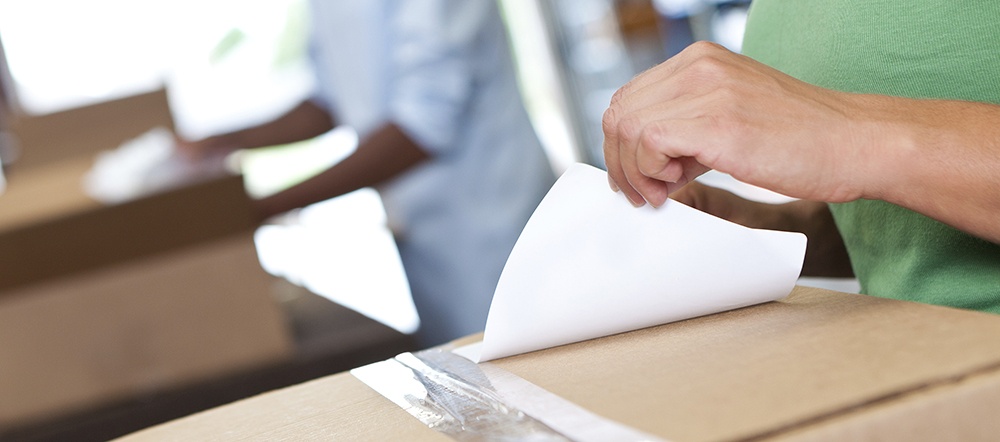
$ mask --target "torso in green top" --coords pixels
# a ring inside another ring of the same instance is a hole
[[[742,53],[809,83],[840,91],[881,94],[917,98],[956,99],[1000,104],[1000,0],[753,0]],[[844,239],[863,292],[868,294],[1000,313],[1000,246],[966,234],[911,211],[881,201],[863,200],[830,206]]]

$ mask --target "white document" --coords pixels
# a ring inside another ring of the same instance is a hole
[[[156,127],[137,137],[126,141],[116,148],[99,152],[92,167],[84,177],[82,185],[85,193],[96,200],[108,204],[115,204],[211,178],[223,176],[228,171],[225,154],[212,155],[198,161],[190,161],[182,158],[175,148],[175,142],[172,132],[162,127]]]
[[[753,229],[731,223],[671,200],[659,208],[631,206],[623,194],[610,191],[604,170],[576,163],[556,182],[529,220],[508,259],[497,286],[486,325],[479,361],[485,361],[757,304],[782,298],[790,294],[802,267],[806,243],[804,234]]]

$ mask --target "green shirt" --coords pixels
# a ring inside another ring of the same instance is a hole
[[[806,82],[834,90],[922,98],[956,99],[1000,104],[1000,0],[754,0],[747,24],[743,53]],[[881,201],[863,200],[830,206],[845,242],[863,292],[868,294],[1000,313],[1000,246],[963,233],[915,212]]]

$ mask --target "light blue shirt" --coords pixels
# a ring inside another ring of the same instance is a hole
[[[397,124],[433,158],[378,189],[394,232],[422,325],[418,334],[424,346],[482,331],[499,274],[524,224],[554,180],[552,169],[526,114],[518,90],[504,28],[494,0],[367,0],[363,1],[313,0],[312,53],[319,85],[314,100],[331,111],[339,122],[353,127],[362,139],[389,121]]]

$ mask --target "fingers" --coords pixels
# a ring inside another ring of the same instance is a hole
[[[176,135],[174,137],[174,145],[177,153],[183,158],[190,161],[197,161],[202,156],[200,151],[194,142],[183,139]]]
[[[620,166],[628,186],[640,196],[638,200],[629,199],[636,205],[642,205],[643,200],[657,207],[663,203],[667,196],[666,182],[645,175],[642,171],[637,156],[637,146],[640,141],[641,129],[633,129],[626,126],[619,133],[620,144],[618,153]],[[622,188],[626,187],[618,183]]]
[[[630,184],[624,173],[619,155],[620,147],[620,143],[618,137],[618,121],[615,113],[615,109],[609,107],[602,120],[603,129],[605,136],[603,147],[610,187],[616,192],[621,191],[632,204],[637,207],[643,205],[644,199]]]
[[[620,192],[620,189],[611,177],[609,174],[607,178],[608,179],[609,185],[614,192]]]
[[[678,162],[672,162],[670,156],[655,150],[647,150],[640,146],[654,144],[659,141],[654,131],[646,131],[651,120],[670,117],[672,109],[662,109],[659,100],[639,99],[624,103],[620,97],[628,93],[626,87],[617,92],[615,97],[603,117],[602,123],[605,136],[603,148],[611,186],[613,190],[620,190],[634,206],[640,206],[647,202],[659,207],[666,199],[668,194],[668,183],[675,183],[683,175],[682,164]]]
[[[175,146],[178,152],[185,158],[192,161],[199,161],[217,155],[223,155],[236,150],[228,140],[223,136],[212,136],[198,140],[185,140],[179,137],[175,136]]]
[[[678,187],[673,185],[687,183],[685,166],[692,166],[691,162],[669,155],[669,144],[661,145],[663,137],[647,135],[656,130],[644,130],[642,120],[634,119],[618,125],[616,129],[610,131],[605,143],[605,161],[608,168],[609,179],[612,190],[623,192],[633,205],[640,206],[647,202],[655,206],[662,206],[672,189]]]
[[[669,112],[656,108],[638,112],[618,123],[614,129],[609,129],[605,145],[605,156],[610,178],[634,205],[641,205],[644,201],[656,206],[662,205],[670,194],[709,169],[706,165],[701,164],[697,158],[701,148],[712,142],[704,137],[705,127],[699,119],[674,119]]]
[[[615,192],[621,191],[633,205],[638,207],[644,204],[645,199],[630,183],[622,166],[619,153],[623,145],[619,137],[620,115],[628,112],[633,109],[641,109],[654,105],[659,102],[665,101],[673,95],[669,89],[654,91],[646,90],[652,85],[662,85],[662,81],[668,78],[674,72],[679,61],[673,58],[640,74],[617,91],[612,98],[611,102],[602,119],[603,132],[605,136],[603,146],[606,167],[608,171],[609,185]],[[632,180],[639,180],[637,176]]]
[[[710,94],[711,81],[707,81],[731,54],[720,46],[707,43],[697,43],[673,58],[639,75],[616,92],[602,119],[602,125],[605,136],[603,147],[610,185],[613,190],[622,192],[634,205],[639,206],[646,202],[658,207],[664,203],[668,195],[708,169],[695,159],[700,147],[706,144],[704,127],[697,128],[706,97]]]
[[[656,146],[650,145],[643,128],[646,123],[643,118],[630,118],[620,122],[611,117],[607,117],[606,135],[604,144],[605,162],[608,170],[609,184],[613,191],[621,191],[634,206],[638,207],[648,202],[655,206],[663,205],[670,191],[670,184],[678,183],[684,175],[684,162],[674,160],[667,154],[656,150]],[[641,152],[644,158],[640,159],[637,155]],[[664,174],[668,175],[669,179],[664,179]],[[613,115],[612,111],[606,115]]]

